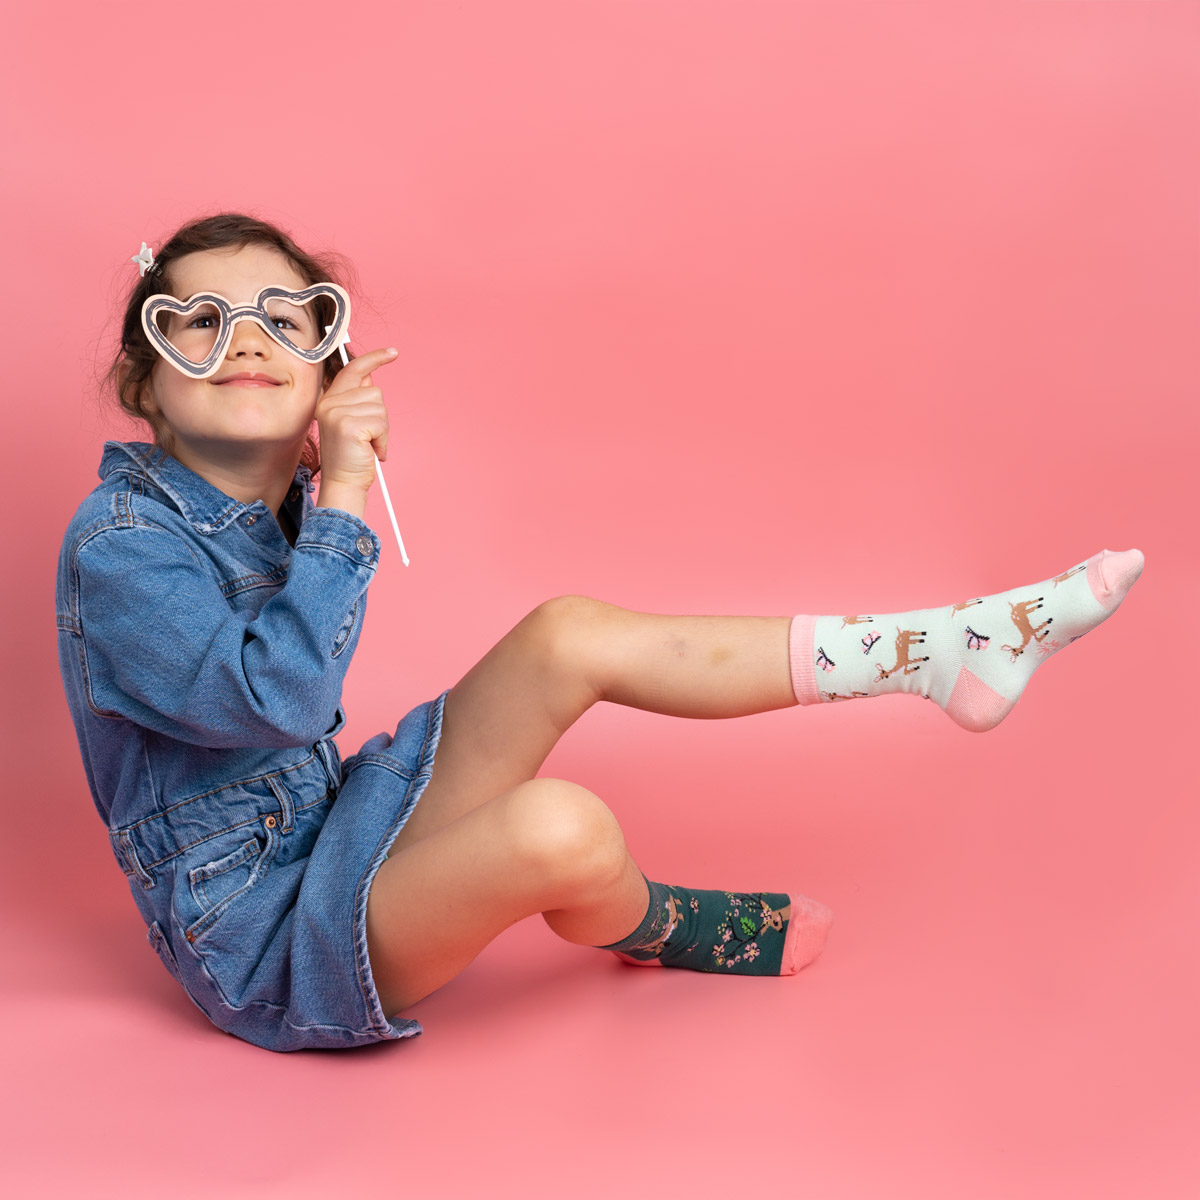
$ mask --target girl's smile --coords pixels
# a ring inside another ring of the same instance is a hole
[[[256,372],[240,372],[223,378],[216,378],[211,381],[216,386],[234,385],[248,387],[274,387],[280,385],[280,381],[272,377]]]

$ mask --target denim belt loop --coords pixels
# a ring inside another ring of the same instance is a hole
[[[336,744],[327,738],[317,743],[314,748],[324,768],[330,786],[330,790],[336,792],[342,784],[342,775],[340,755]]]
[[[132,839],[128,830],[110,831],[110,841],[114,854],[126,875],[137,879],[145,890],[151,890],[155,885],[155,880],[143,867],[139,859]]]
[[[280,782],[277,775],[272,774],[266,777],[266,782],[280,804],[281,812],[281,833],[290,833],[294,825],[294,805],[290,795]]]

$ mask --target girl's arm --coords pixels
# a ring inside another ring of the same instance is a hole
[[[318,507],[307,515],[292,555],[286,584],[254,614],[238,612],[229,603],[237,582],[222,584],[184,538],[135,514],[131,524],[101,529],[78,544],[73,559],[87,704],[101,717],[125,718],[173,738],[214,748],[301,746],[318,741],[334,722],[344,677],[361,630],[367,587],[379,563],[379,540],[367,526],[346,511]]]

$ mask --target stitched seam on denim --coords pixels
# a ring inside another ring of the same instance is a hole
[[[366,528],[365,523],[350,515],[333,508],[323,508],[317,519],[317,526],[326,522],[333,522],[350,526],[352,530],[359,531],[363,528]]]
[[[382,754],[360,754],[353,756],[354,761],[353,768],[355,770],[368,765],[382,767],[397,775],[407,782],[413,780],[417,774],[398,764],[394,759]]]
[[[265,586],[286,581],[289,568],[285,565],[277,568],[269,574],[251,573],[223,582],[220,586],[221,590],[227,597],[256,587]]]
[[[160,865],[196,846],[227,833],[258,822],[265,817],[276,815],[277,809],[269,808],[257,813],[253,816],[220,829],[206,830],[203,836],[188,844],[178,848],[172,853],[150,863],[142,864],[147,868]],[[303,813],[327,801],[328,792],[319,799],[309,804],[293,808],[295,813]]]
[[[359,1038],[368,1037],[375,1035],[375,1029],[368,1030],[356,1029],[350,1026],[324,1023],[299,1024],[292,1021],[285,1015],[282,1019],[285,1024],[298,1031],[303,1031],[313,1029],[327,1029],[347,1032]],[[283,1008],[264,1001],[251,1002],[274,1008]],[[409,1019],[404,1019],[406,1024],[418,1025],[418,1023]],[[286,1013],[287,1009],[282,1009]]]
[[[373,560],[367,561],[359,555],[337,546],[313,541],[304,544],[303,549],[335,554],[346,559],[356,566],[374,572],[376,565]],[[299,543],[296,548],[301,549]]]
[[[265,781],[268,777],[288,774],[309,765],[315,761],[317,755],[311,754],[294,764],[257,775],[229,782],[203,792],[185,797],[158,813],[152,814],[124,828],[132,830],[145,823],[159,818],[189,803],[215,795],[223,791],[241,787],[247,784]]]
[[[369,949],[365,935],[365,912],[369,891],[364,897],[365,873],[356,887],[354,910],[355,967],[360,993],[372,1029],[381,1031],[388,1015],[382,1011],[382,1004],[373,980],[369,959]],[[410,781],[399,809],[397,820],[407,812],[411,815],[412,794],[419,780],[415,776]],[[358,916],[361,905],[364,913],[364,931],[361,946],[358,934],[359,924]],[[396,838],[399,830],[394,831],[392,826],[377,846],[375,853],[379,853],[383,841]],[[372,874],[372,883],[378,872],[378,867]]]
[[[152,947],[159,956],[165,959],[169,959],[168,968],[169,972],[178,980],[179,976],[178,964],[164,930],[157,920],[154,920],[148,930],[148,938]]]
[[[359,1038],[377,1036],[378,1032],[373,1026],[370,1030],[358,1029],[348,1025],[324,1023],[299,1024],[290,1020],[286,1014],[290,1011],[286,1006],[263,1000],[255,1000],[239,1007],[230,1002],[209,970],[206,960],[200,953],[196,952],[202,971],[211,984],[220,1003],[232,1013],[246,1013],[258,1009],[265,1009],[282,1014],[281,1020],[291,1028],[300,1031],[315,1029],[325,1029],[348,1033]],[[189,997],[198,1008],[208,1016],[204,1009],[189,993]],[[419,1025],[415,1020],[410,1024]]]
[[[84,697],[89,709],[95,716],[105,719],[124,720],[123,715],[117,712],[100,708],[94,701],[89,667],[87,662],[86,641],[81,631],[77,645],[82,679],[84,690]]]
[[[136,879],[145,891],[155,886],[153,878],[149,875],[137,854],[137,850],[128,834],[120,831],[110,831],[110,844],[119,865],[126,876]],[[112,846],[112,840],[115,836],[116,844]]]
[[[247,826],[258,824],[264,817],[276,815],[276,809],[267,809],[243,821],[215,830],[206,830],[203,836],[183,846],[178,847],[175,851],[159,859],[142,865],[148,871],[173,859],[197,846],[222,835]],[[323,796],[318,801],[294,809],[296,813],[302,813],[325,802],[328,796]]]
[[[267,784],[280,806],[281,824],[281,833],[291,833],[294,827],[296,809],[289,792],[280,781],[278,771],[267,776]]]
[[[132,834],[144,825],[161,820],[190,804],[218,794],[223,791],[243,787],[247,784],[266,781],[298,770],[316,761],[316,754],[310,754],[307,758],[296,764],[257,776],[239,780],[177,802],[165,809],[147,816],[129,826],[125,826],[111,832]],[[177,848],[173,853],[150,863],[143,864],[147,870],[168,861],[196,845],[222,834],[255,822],[263,816],[270,815],[274,810],[267,809],[246,820],[228,826],[220,830],[206,831],[204,836],[185,846]],[[293,806],[296,813],[303,812],[328,800],[328,790],[309,805]]]
[[[365,932],[365,916],[369,892],[364,896],[365,874],[356,887],[354,911],[354,926],[356,973],[365,1008],[373,1029],[381,1032],[387,1024],[387,1014],[383,1012],[377,991],[374,986],[369,964],[369,952]],[[397,819],[397,825],[401,816],[411,816],[411,805],[415,803],[412,793],[419,782],[423,793],[431,778],[431,768],[425,768],[410,778]],[[424,764],[429,744],[433,734],[434,718],[438,708],[436,701],[428,710],[425,735],[418,761]],[[398,835],[390,830],[377,846],[376,853],[380,851],[383,840],[393,840]],[[358,935],[360,908],[363,914],[363,935],[360,942]],[[382,1024],[375,1014],[378,1009]],[[370,755],[368,762],[375,757]]]

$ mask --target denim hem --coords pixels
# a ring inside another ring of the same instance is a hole
[[[370,888],[376,874],[401,830],[407,822],[431,779],[435,752],[440,740],[447,689],[429,707],[426,723],[425,736],[418,761],[418,769],[411,779],[399,812],[379,842],[369,865],[359,882],[355,898],[355,943],[359,985],[369,1019],[378,1036],[384,1038],[412,1035],[399,1031],[415,1026],[415,1032],[422,1032],[418,1022],[403,1019],[397,1024],[384,1013],[370,966],[366,930],[366,914]],[[386,755],[372,753],[357,757],[355,769],[378,767],[387,770],[395,770],[395,763],[387,760]]]

